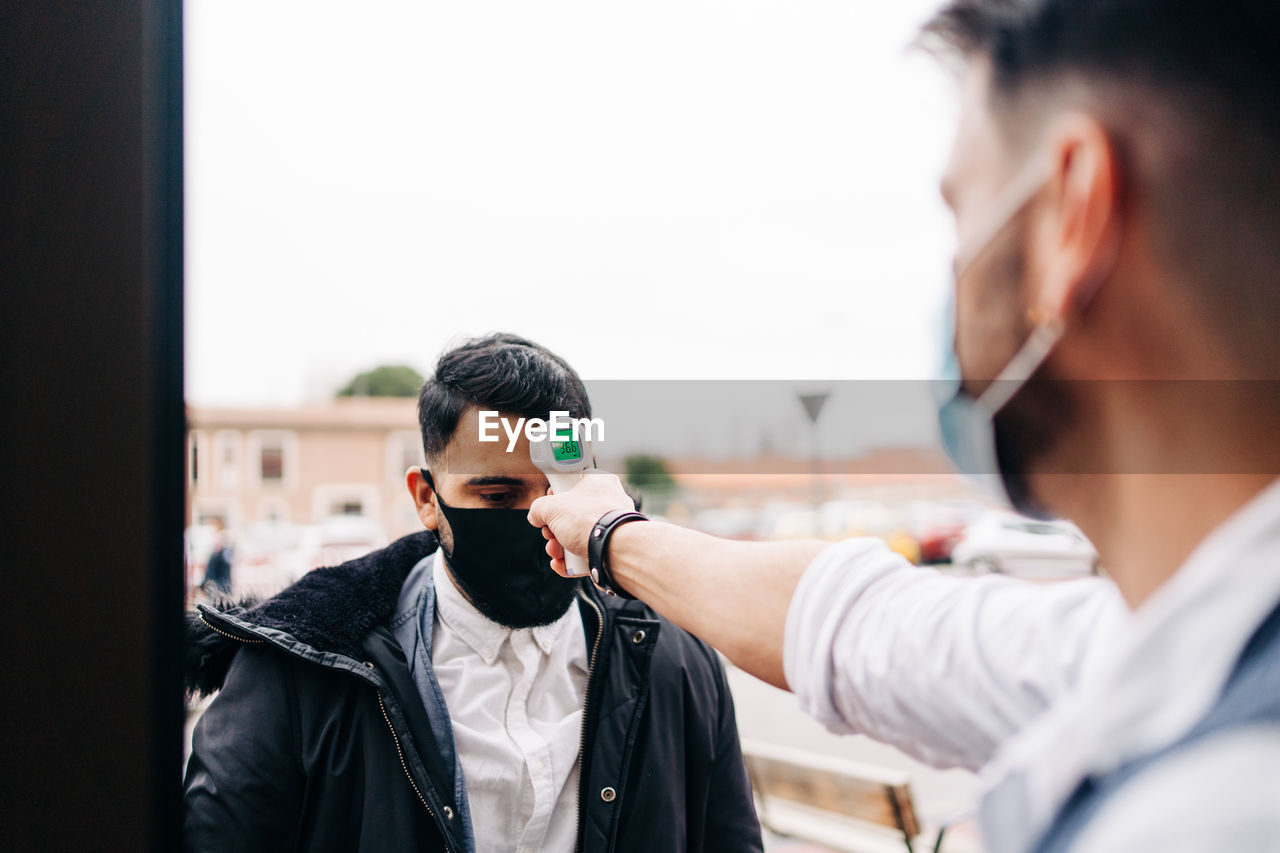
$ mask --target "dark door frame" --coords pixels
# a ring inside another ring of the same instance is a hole
[[[183,403],[182,29],[180,0],[119,0],[91,3],[8,0],[0,9],[3,67],[0,86],[0,150],[5,216],[0,226],[0,339],[4,342],[0,405],[3,501],[0,505],[0,608],[0,730],[6,740],[0,770],[0,837],[6,850],[180,850],[181,689],[185,425]]]

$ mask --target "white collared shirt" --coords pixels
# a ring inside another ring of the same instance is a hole
[[[1280,480],[1225,522],[1200,544],[1172,578],[1135,612],[1131,613],[1110,581],[1090,579],[1042,587],[1007,578],[958,579],[909,566],[874,541],[852,540],[823,551],[802,578],[788,612],[784,653],[787,680],[806,710],[834,731],[865,733],[939,766],[983,767],[985,844],[992,853],[1029,850],[1082,778],[1178,741],[1213,705],[1249,637],[1280,599]],[[1101,810],[1080,837],[1076,849],[1096,853],[1142,850],[1280,850],[1280,730],[1263,726],[1209,738],[1140,775]]]
[[[560,620],[545,626],[513,631],[486,618],[456,589],[438,553],[433,568],[436,604],[432,636],[432,664],[449,712],[466,789],[478,853],[533,853],[574,850],[577,834],[579,758],[583,703],[588,670],[585,634],[577,607],[572,606]]]

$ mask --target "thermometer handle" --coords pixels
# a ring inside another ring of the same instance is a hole
[[[576,471],[571,473],[562,474],[558,473],[548,474],[548,479],[553,494],[560,494],[566,492],[582,478],[582,471]],[[567,573],[570,577],[583,577],[589,575],[589,568],[585,557],[566,551],[565,558]]]
[[[587,576],[589,572],[587,561],[585,557],[566,551],[565,558],[566,567],[568,576],[574,578]]]

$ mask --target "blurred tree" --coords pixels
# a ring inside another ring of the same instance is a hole
[[[371,397],[417,397],[425,378],[411,367],[404,365],[384,365],[359,374],[337,392],[338,397],[366,396]]]
[[[626,456],[624,460],[625,476],[627,483],[638,489],[656,492],[664,492],[673,490],[676,484],[663,459],[656,456],[641,454]]]

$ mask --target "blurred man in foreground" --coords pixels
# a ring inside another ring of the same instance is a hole
[[[525,521],[530,503],[549,489],[546,476],[532,464],[525,437],[512,448],[480,441],[478,411],[546,418],[553,409],[589,417],[590,405],[581,380],[563,360],[534,343],[506,334],[469,341],[443,355],[420,394],[419,413],[427,468],[407,471],[407,485],[426,530],[342,566],[316,570],[268,602],[221,612],[204,607],[193,625],[188,682],[193,691],[221,691],[196,726],[186,781],[186,844],[193,851],[546,851],[760,851],[762,840],[738,739],[733,703],[720,661],[710,648],[638,603],[608,599],[590,584],[554,575],[541,533]]]
[[[957,386],[938,411],[949,452],[963,470],[995,480],[1011,504],[1028,514],[1053,513],[1075,520],[1095,543],[1112,578],[1040,588],[999,577],[965,581],[914,569],[876,542],[739,544],[623,515],[627,501],[610,476],[589,477],[568,494],[539,498],[528,516],[550,539],[549,554],[587,553],[601,585],[639,597],[761,678],[796,691],[804,708],[834,730],[870,734],[940,766],[986,768],[981,822],[990,851],[1273,850],[1280,835],[1280,318],[1280,6],[1255,0],[953,0],[925,28],[928,41],[962,68],[962,113],[942,191],[955,215],[959,249],[955,265]]]

